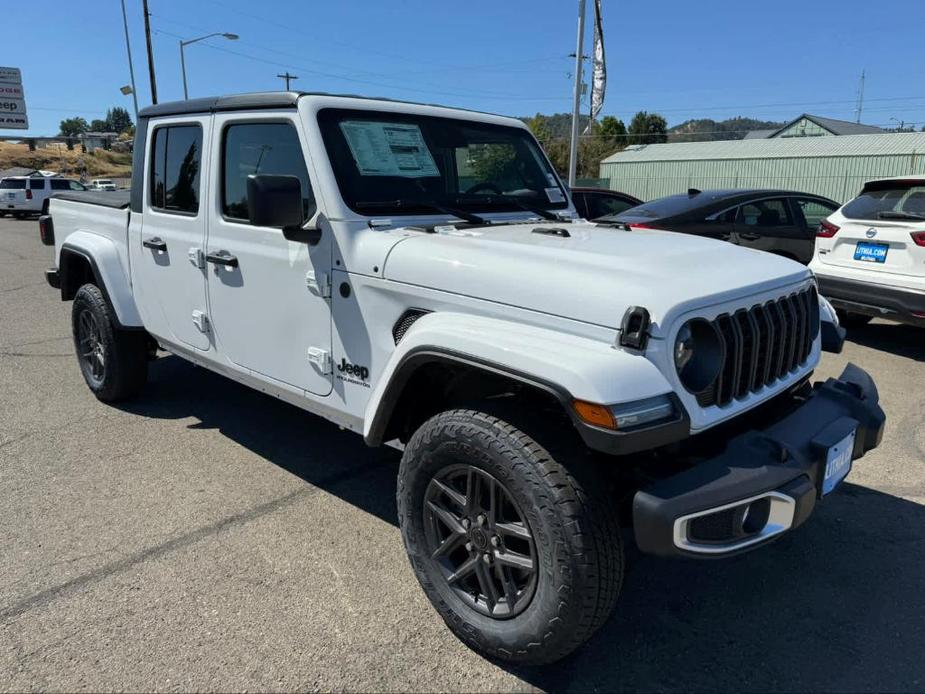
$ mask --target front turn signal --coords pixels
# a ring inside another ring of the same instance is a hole
[[[581,400],[573,400],[573,407],[574,410],[581,420],[588,424],[595,426],[613,430],[616,430],[617,426],[614,416],[611,410],[606,406]]]

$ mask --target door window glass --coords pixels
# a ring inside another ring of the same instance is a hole
[[[588,219],[595,219],[609,215],[617,215],[635,206],[632,202],[612,195],[591,193],[586,193],[587,206],[588,210]]]
[[[61,179],[52,179],[50,183],[52,190],[69,190],[69,181]]]
[[[796,201],[801,210],[806,222],[807,228],[815,230],[823,220],[835,211],[838,207],[825,204],[817,200],[796,198]]]
[[[303,153],[296,129],[291,123],[242,123],[228,126],[225,132],[223,150],[222,212],[228,218],[248,221],[247,180],[249,176],[262,174],[295,176],[300,180],[302,194],[304,219],[308,219],[314,211],[314,199]]]
[[[34,178],[30,180],[30,188],[33,190],[44,190],[46,187],[46,182],[44,178],[38,179],[40,178]]]
[[[767,199],[741,205],[737,223],[749,227],[763,228],[792,225],[792,221],[788,207],[784,199]]]
[[[153,135],[151,177],[151,206],[167,211],[194,214],[198,212],[200,198],[199,193],[202,144],[202,129],[197,125],[163,127],[155,129]]]

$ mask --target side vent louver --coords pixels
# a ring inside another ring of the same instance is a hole
[[[397,345],[416,320],[430,312],[422,309],[408,309],[401,315],[394,325],[392,331],[394,342]]]

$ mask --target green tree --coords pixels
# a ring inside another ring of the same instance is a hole
[[[613,116],[606,116],[601,119],[598,130],[601,137],[614,141],[621,144],[626,140],[627,130],[623,121]]]
[[[635,144],[645,144],[662,143],[667,141],[667,122],[664,117],[656,113],[649,113],[644,111],[640,111],[633,117],[628,130],[630,137],[630,143]]]
[[[94,119],[89,123],[89,132],[106,132],[110,130],[110,126],[108,120]]]
[[[59,125],[60,134],[69,137],[73,137],[88,131],[89,126],[86,120],[81,117],[76,117],[62,120]]]
[[[133,122],[129,113],[125,108],[119,107],[113,107],[107,111],[106,120],[109,125],[109,131],[119,133],[121,133],[133,126]]]

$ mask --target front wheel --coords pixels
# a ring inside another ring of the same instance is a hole
[[[452,410],[435,416],[422,425],[408,443],[401,462],[397,497],[400,526],[412,567],[429,600],[458,637],[483,655],[517,664],[541,664],[556,661],[579,647],[608,619],[621,589],[623,560],[621,539],[613,505],[600,497],[590,469],[578,475],[579,455],[567,467],[527,434],[505,421],[476,410]]]
[[[72,309],[72,328],[75,347],[81,372],[87,385],[97,398],[105,402],[113,402],[129,398],[141,390],[147,380],[147,360],[148,354],[147,335],[142,331],[127,331],[118,329],[110,306],[97,286],[85,283],[76,293]]]

